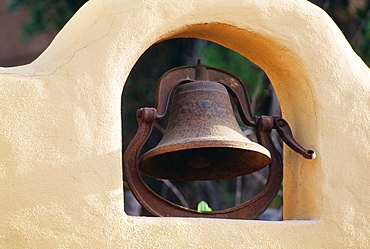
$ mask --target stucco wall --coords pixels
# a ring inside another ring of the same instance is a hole
[[[370,247],[369,186],[369,106],[370,70],[353,51],[337,27],[322,10],[303,0],[248,1],[210,0],[157,1],[135,0],[91,0],[74,16],[40,57],[29,65],[13,68],[0,68],[0,190],[0,246],[7,248],[168,248],[239,248],[243,247],[264,248],[366,248]],[[284,204],[284,222],[257,221],[129,217],[123,211],[121,151],[120,97],[128,74],[139,57],[151,44],[174,37],[194,37],[208,39],[230,48],[245,56],[264,69],[276,89],[285,119],[289,122],[296,137],[305,147],[314,148],[318,157],[310,162],[285,147]]]

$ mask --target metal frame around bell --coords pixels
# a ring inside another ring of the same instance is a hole
[[[138,131],[127,148],[124,154],[123,161],[124,176],[130,189],[135,197],[146,210],[156,216],[167,217],[198,217],[219,218],[242,219],[256,219],[264,212],[275,197],[279,190],[283,176],[283,165],[280,156],[273,143],[271,137],[271,133],[272,129],[276,129],[285,143],[295,151],[301,154],[308,159],[312,159],[316,156],[313,150],[306,150],[297,143],[294,139],[291,131],[287,122],[280,117],[264,116],[253,116],[251,112],[247,92],[241,80],[236,76],[226,71],[219,69],[203,65],[199,63],[194,66],[186,66],[173,69],[165,73],[158,81],[156,99],[156,108],[141,108],[137,112]],[[138,167],[139,155],[145,143],[148,139],[152,131],[155,121],[163,118],[167,111],[170,96],[176,86],[180,84],[185,84],[196,80],[207,80],[219,83],[224,85],[233,99],[240,113],[241,119],[246,125],[254,127],[256,131],[258,142],[269,150],[271,155],[271,162],[268,167],[268,178],[266,184],[258,194],[248,201],[235,207],[218,211],[199,211],[187,208],[173,203],[165,199],[157,194],[147,186],[141,177]]]

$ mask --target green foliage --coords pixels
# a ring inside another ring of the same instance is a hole
[[[56,32],[62,28],[65,24],[72,16],[87,0],[11,0],[8,6],[8,10],[14,10],[23,7],[27,7],[29,11],[30,18],[28,22],[23,25],[23,38],[26,39],[36,34],[41,33],[45,33]]]
[[[212,211],[212,208],[209,207],[207,203],[208,202],[202,201],[200,201],[197,206],[197,210],[200,211]]]
[[[257,83],[259,80],[261,69],[252,63],[247,59],[243,56],[236,52],[219,45],[215,43],[207,42],[203,42],[202,45],[197,48],[198,52],[201,56],[203,64],[217,68],[221,68],[234,74],[240,78],[246,86],[249,92],[249,97],[252,98],[252,95],[255,94],[259,97],[263,94],[263,90],[266,88],[269,83],[267,78],[263,73],[263,87],[256,89]],[[257,93],[255,93],[257,89]]]
[[[364,27],[362,31],[362,39],[358,47],[358,52],[359,54],[364,60],[367,64],[368,65],[370,65],[370,15],[369,15],[363,20],[364,24],[363,25]]]

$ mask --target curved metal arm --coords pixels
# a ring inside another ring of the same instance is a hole
[[[278,154],[275,149],[271,139],[270,133],[273,126],[273,119],[270,117],[262,117],[258,119],[258,134],[261,144],[271,151],[271,163],[269,167],[268,179],[266,184],[259,194],[247,202],[235,207],[219,211],[202,212],[180,206],[173,203],[159,196],[146,185],[142,179],[139,172],[138,165],[139,153],[150,135],[157,115],[156,108],[143,108],[138,110],[137,115],[137,119],[139,126],[136,135],[126,150],[123,159],[124,174],[130,189],[142,206],[155,216],[188,217],[230,218],[233,219],[255,219],[265,211],[279,190],[282,179],[282,163]]]
[[[304,158],[309,159],[315,159],[316,155],[314,151],[312,150],[307,150],[302,147],[293,137],[293,135],[289,125],[283,118],[279,117],[274,117],[274,124],[273,128],[277,130],[278,133],[284,142],[292,149],[296,152],[302,155]]]

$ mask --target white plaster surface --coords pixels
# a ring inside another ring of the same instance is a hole
[[[0,68],[0,247],[7,248],[370,248],[370,197],[369,142],[370,70],[354,52],[332,20],[322,10],[304,0],[279,0],[269,1],[247,0],[179,0],[91,0],[83,6],[64,28],[41,56],[31,64],[14,68]],[[297,139],[305,147],[313,148],[318,156],[314,161],[305,160],[288,148],[285,149],[284,202],[284,222],[128,217],[123,210],[121,159],[120,97],[128,74],[139,57],[151,44],[175,37],[194,37],[208,39],[230,48],[245,56],[265,70],[276,90],[285,118],[290,124]]]

